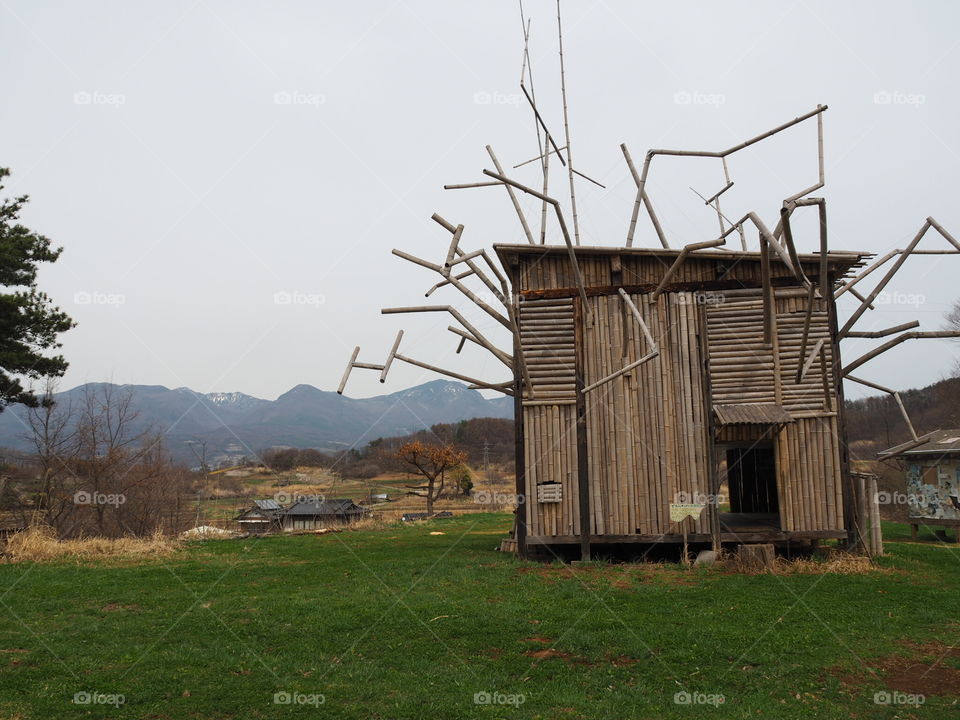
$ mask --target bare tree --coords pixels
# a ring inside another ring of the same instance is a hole
[[[957,299],[948,312],[945,317],[945,323],[944,330],[960,331],[960,299]],[[953,377],[960,377],[960,358],[954,360],[953,373]]]
[[[396,452],[396,458],[414,468],[417,473],[425,478],[427,482],[426,486],[415,489],[426,491],[427,513],[432,515],[434,502],[441,494],[444,488],[444,472],[466,462],[466,453],[457,450],[451,445],[434,446],[425,444],[419,441],[404,443]],[[435,482],[440,476],[440,483]]]
[[[34,504],[34,521],[52,526],[63,536],[86,532],[106,536],[152,533],[159,528],[178,529],[184,522],[184,498],[193,485],[189,473],[173,465],[162,441],[162,434],[140,423],[131,391],[111,385],[88,387],[78,402],[54,401],[54,388],[49,386],[39,407],[28,412],[28,423],[39,464],[41,481]]]

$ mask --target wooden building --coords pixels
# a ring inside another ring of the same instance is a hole
[[[351,523],[368,515],[370,511],[354,503],[348,499],[323,500],[317,499],[302,499],[284,510],[282,514],[282,526],[285,531],[304,530],[310,530]]]
[[[834,287],[868,256],[852,252],[798,255],[794,269],[762,252],[513,245],[494,247],[514,289],[522,366],[517,369],[514,387],[518,435],[517,492],[526,499],[518,512],[517,537],[521,553],[542,545],[579,545],[588,557],[592,544],[680,542],[685,531],[690,542],[779,542],[848,537],[853,513],[845,447]],[[671,520],[671,506],[706,506],[686,520]]]
[[[254,501],[253,507],[246,509],[236,517],[241,531],[256,534],[262,534],[280,530],[283,509],[279,503],[272,499]]]
[[[908,517],[913,539],[916,540],[918,525],[954,527],[956,541],[960,543],[960,429],[938,430],[914,441],[890,449],[878,455],[883,459],[897,460],[905,474]]]

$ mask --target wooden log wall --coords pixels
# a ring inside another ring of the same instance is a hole
[[[669,519],[669,503],[678,501],[681,492],[691,498],[709,493],[708,439],[706,405],[698,344],[699,314],[693,293],[669,293],[650,304],[648,293],[630,296],[643,315],[660,350],[660,356],[590,392],[586,397],[588,459],[592,534],[660,534],[680,531]],[[639,326],[618,296],[592,297],[593,324],[586,328],[583,354],[585,383],[589,385],[650,352]],[[692,532],[710,532],[706,513],[688,528]]]
[[[615,284],[630,285],[657,285],[672,262],[672,256],[665,258],[624,253],[620,255],[579,255],[578,260],[585,287],[607,287]],[[691,256],[681,265],[671,282],[676,283],[727,280],[758,284],[761,280],[759,263],[755,260],[740,260],[736,255],[724,256],[718,254],[714,257]],[[573,270],[566,255],[547,253],[541,256],[526,256],[520,260],[520,275],[522,292],[568,288],[574,295],[576,286]],[[771,278],[793,278],[792,273],[779,261],[771,263]],[[808,277],[816,278],[819,271],[818,262],[804,260],[801,265]],[[615,279],[616,272],[611,262],[612,257],[620,257],[619,279]]]
[[[715,293],[667,292],[650,304],[648,294],[632,294],[660,349],[660,356],[586,394],[587,455],[591,535],[675,534],[680,528],[669,520],[669,505],[681,496],[708,495],[711,469],[709,419],[713,404],[770,403],[782,405],[796,420],[775,428],[758,425],[717,426],[715,439],[718,443],[772,441],[776,451],[782,527],[785,531],[842,530],[844,523],[838,431],[838,389],[834,379],[828,302],[815,300],[805,351],[808,358],[823,338],[823,365],[817,352],[802,382],[796,383],[797,370],[808,359],[799,357],[807,306],[806,292],[797,286],[775,289],[773,343],[763,346],[763,301],[759,289],[723,290]],[[575,281],[567,257],[546,253],[519,256],[519,292],[567,289],[570,297],[522,300],[519,307],[521,347],[531,376],[532,394],[523,398],[527,516],[530,536],[573,535],[580,534],[575,383],[578,352],[584,384],[588,386],[651,351],[635,321],[618,295],[587,293],[592,319],[582,328],[583,346],[576,347],[574,324]],[[662,257],[625,254],[579,255],[586,288],[656,285],[669,265]],[[752,286],[760,283],[760,263],[732,256],[688,259],[678,270],[673,283],[739,280]],[[561,482],[561,503],[537,502],[538,483]],[[712,395],[705,399],[698,333],[705,333]],[[691,532],[710,533],[708,512],[689,528]],[[771,264],[774,279],[791,275],[781,262]],[[804,272],[816,279],[818,263],[803,261]]]
[[[806,359],[799,356],[807,308],[807,298],[797,293],[786,293],[776,298],[775,337],[771,347],[765,347],[763,341],[763,304],[759,294],[741,293],[728,295],[708,306],[707,319],[713,403],[774,403],[782,406],[796,418],[794,422],[784,424],[775,436],[777,478],[782,530],[790,531],[842,530],[844,524],[837,419],[837,390],[833,372],[832,346],[827,308],[823,301],[815,300],[805,351],[808,356],[823,338],[824,367],[818,353],[801,383],[796,382],[798,367],[802,367]],[[722,428],[718,436],[718,442],[743,442],[742,435],[756,434],[757,430]]]
[[[519,312],[521,347],[531,380],[531,392],[523,399],[523,416],[525,439],[524,457],[526,482],[525,491],[528,534],[533,536],[574,535],[580,533],[576,425],[576,366],[573,299],[522,301]],[[561,483],[560,502],[539,502],[538,484]]]

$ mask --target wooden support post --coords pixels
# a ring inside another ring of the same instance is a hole
[[[532,504],[537,498],[530,498],[526,489],[525,436],[522,381],[519,373],[514,373],[514,417],[515,451],[515,490],[517,498],[525,498],[522,503],[518,502],[515,517],[515,537],[517,544],[517,550],[519,558],[527,558],[528,554],[526,541],[527,535],[527,515]],[[509,268],[511,276],[511,282],[514,287],[519,287],[519,267]],[[521,351],[518,346],[514,352]]]
[[[760,239],[760,254],[763,302],[763,343],[766,348],[771,348],[773,344],[773,314],[775,310],[773,292],[771,281],[769,250],[769,241],[761,232]]]
[[[718,470],[718,459],[716,455],[716,422],[712,399],[713,395],[711,374],[709,368],[709,349],[707,340],[707,325],[706,306],[700,303],[697,314],[700,330],[697,338],[699,347],[703,392],[703,404],[707,425],[708,491],[710,495],[708,510],[712,548],[714,552],[719,554],[721,550],[719,502],[720,480]]]
[[[585,314],[579,298],[574,298],[576,387],[576,420],[577,466],[580,532],[580,547],[581,561],[591,560],[591,548],[590,544],[591,526],[590,487],[587,428],[586,398],[583,391],[585,370],[586,352],[583,321]]]
[[[883,547],[881,518],[879,506],[879,498],[877,486],[877,477],[872,475],[869,479],[869,503],[871,518],[872,542],[872,555],[881,557],[884,553]]]

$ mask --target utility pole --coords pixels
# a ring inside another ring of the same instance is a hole
[[[484,457],[484,477],[486,482],[489,483],[490,482],[489,471],[488,469],[489,465],[489,444],[487,440],[485,440],[483,449]]]

